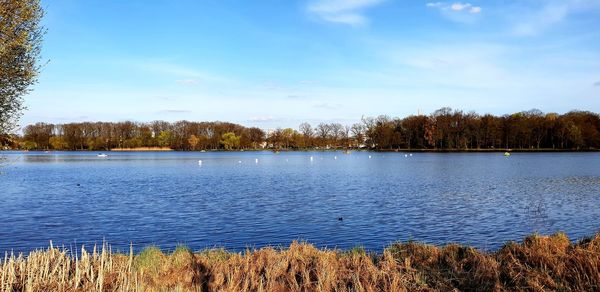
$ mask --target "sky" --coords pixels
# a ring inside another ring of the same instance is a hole
[[[264,128],[287,127],[297,128],[300,123],[339,122],[346,124],[357,122],[364,116],[388,115],[398,117],[431,112],[442,107],[500,115],[535,108],[547,112],[563,113],[575,109],[600,112],[600,0],[503,0],[434,2],[417,0],[210,0],[197,1],[172,0],[41,0],[46,13],[43,23],[47,30],[43,47],[43,65],[38,82],[25,100],[28,108],[21,120],[22,125],[38,122],[115,121],[130,120],[144,122],[156,120],[227,121]]]

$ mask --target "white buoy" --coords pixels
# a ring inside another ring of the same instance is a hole
[[[258,164],[259,161],[257,157],[255,160],[256,165],[257,164]]]
[[[337,160],[337,156],[334,156],[334,160]]]
[[[408,157],[408,155],[406,154],[403,156]]]
[[[408,155],[412,157],[414,155],[412,153]]]
[[[313,162],[314,161],[314,157],[312,156],[310,156],[310,161]]]
[[[238,161],[239,164],[243,163],[241,162],[243,161]]]
[[[367,157],[370,159],[373,157],[370,155]]]
[[[198,165],[201,166],[202,164],[202,160],[198,160]]]

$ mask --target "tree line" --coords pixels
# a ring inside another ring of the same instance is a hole
[[[108,150],[116,148],[167,147],[177,150],[191,150],[290,149],[354,149],[361,148],[381,150],[404,149],[466,150],[505,149],[552,149],[581,150],[600,149],[600,115],[585,111],[572,111],[565,114],[545,113],[538,110],[531,110],[500,116],[455,110],[446,107],[438,110],[429,115],[413,115],[403,118],[391,118],[387,116],[363,117],[360,122],[350,125],[343,125],[339,123],[321,123],[314,126],[303,122],[297,129],[283,128],[266,131],[259,128],[224,122],[196,122],[184,121],[174,122],[156,121],[148,123],[127,122],[90,122],[59,124],[38,123],[24,127],[23,136],[0,139],[0,143],[16,148],[34,150]]]

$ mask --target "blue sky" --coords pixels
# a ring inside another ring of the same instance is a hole
[[[47,13],[44,23],[48,30],[42,54],[48,60],[32,93],[26,97],[27,110],[20,122],[26,124],[41,121],[58,123],[81,121],[223,120],[264,128],[296,126],[305,120],[312,123],[338,121],[347,124],[358,121],[361,117],[383,114],[403,117],[420,111],[427,113],[444,106],[482,113],[502,114],[534,108],[561,113],[576,109],[600,112],[600,0],[496,0],[461,2],[456,1],[384,0],[283,0],[128,1],[107,0],[100,1],[42,0]]]

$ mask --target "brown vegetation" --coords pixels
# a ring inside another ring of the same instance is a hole
[[[135,152],[142,151],[172,151],[174,150],[168,147],[135,147],[133,148],[113,148],[109,150],[111,151],[124,152],[133,151],[137,151]]]
[[[289,128],[265,132],[258,128],[249,128],[236,124],[220,122],[197,122],[181,121],[173,123],[158,121],[147,123],[121,122],[117,123],[90,122],[53,125],[41,123],[25,127],[23,136],[14,146],[22,149],[89,150],[108,150],[112,148],[169,147],[175,150],[242,149],[255,149],[265,147],[279,150],[288,149],[335,149],[362,148],[384,150],[401,149],[437,151],[442,150],[460,151],[471,150],[538,150],[542,149],[563,150],[589,150],[600,149],[600,115],[590,112],[574,111],[561,115],[554,113],[545,114],[538,110],[532,110],[501,116],[485,115],[442,108],[429,115],[421,115],[396,118],[381,116],[374,118],[363,118],[361,122],[348,126],[337,123],[320,123],[314,127],[307,123],[301,124],[297,130]]]
[[[485,253],[469,247],[454,244],[440,247],[410,242],[390,245],[381,255],[369,254],[359,248],[350,251],[320,250],[309,244],[293,243],[286,249],[264,248],[243,253],[231,253],[217,249],[193,253],[187,248],[179,247],[172,253],[166,254],[152,246],[137,255],[112,254],[108,245],[89,253],[82,249],[77,257],[66,251],[54,248],[30,253],[28,257],[11,255],[5,257],[1,265],[0,286],[3,291],[21,290],[34,291],[144,290],[157,291],[167,290],[192,291],[420,291],[452,290],[475,291],[525,290],[536,291],[597,291],[600,287],[600,235],[572,244],[563,233],[551,236],[529,236],[521,243],[509,243],[494,253]]]

